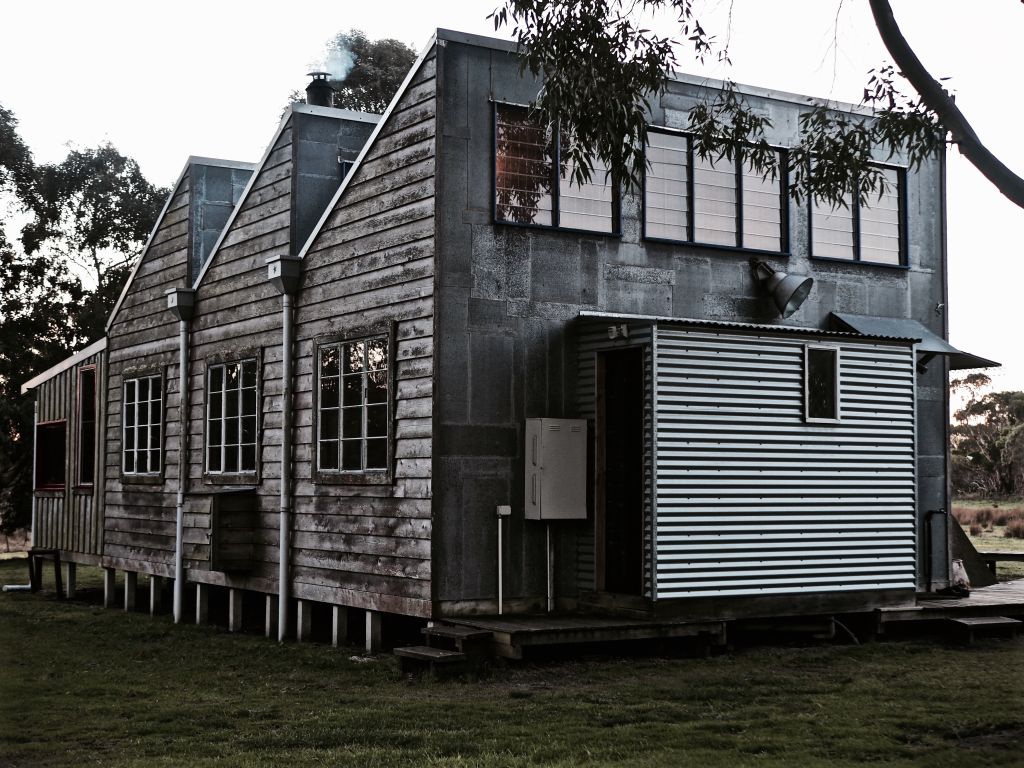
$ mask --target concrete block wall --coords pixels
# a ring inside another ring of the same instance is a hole
[[[513,504],[505,566],[505,595],[536,603],[545,588],[544,527],[522,519],[523,425],[526,417],[574,417],[575,362],[571,322],[583,310],[761,323],[782,323],[769,300],[758,292],[749,264],[752,251],[648,242],[642,238],[640,194],[623,194],[621,236],[601,236],[499,224],[492,222],[493,146],[492,101],[527,103],[536,95],[537,83],[519,77],[517,60],[504,49],[448,40],[439,57],[438,184],[439,346],[437,422],[441,431],[435,463],[435,594],[439,601],[475,601],[482,611],[496,593],[496,504]],[[944,318],[937,306],[945,302],[941,166],[938,160],[907,176],[909,265],[902,268],[814,260],[808,254],[808,210],[790,202],[790,255],[755,255],[788,272],[813,277],[816,284],[807,302],[785,324],[825,329],[831,311],[916,319],[944,336]],[[919,511],[945,506],[946,395],[944,361],[936,359],[919,381]],[[795,143],[804,98],[769,95],[752,89],[747,99],[774,122],[768,140],[783,147]],[[575,596],[571,562],[593,527],[593,522],[557,525],[558,591],[563,598]],[[700,85],[676,82],[653,111],[651,124],[684,127],[689,108],[704,96]]]

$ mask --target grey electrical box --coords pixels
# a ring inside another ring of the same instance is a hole
[[[586,519],[587,425],[586,420],[541,418],[526,419],[525,518],[535,520],[555,520]]]

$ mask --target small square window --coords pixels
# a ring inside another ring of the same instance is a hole
[[[840,419],[839,350],[834,347],[823,347],[807,346],[805,350],[804,384],[805,406],[805,419],[809,422],[836,422]]]

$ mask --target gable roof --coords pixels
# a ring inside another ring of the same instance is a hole
[[[298,254],[299,259],[304,258],[313,243],[319,235],[338,202],[348,187],[351,181],[375,143],[379,135],[426,59],[438,40],[438,33],[433,34],[410,69],[385,111],[380,117],[374,129],[333,196]]]
[[[193,165],[203,165],[216,167],[233,168],[250,170],[256,166],[250,163],[198,156],[189,156],[176,180],[141,252],[113,308],[104,329],[109,332],[124,301],[157,233],[162,225],[171,203],[180,188],[181,184]]]
[[[372,122],[376,116],[356,111],[308,105],[301,103],[293,103],[281,120],[278,127],[250,178],[214,246],[201,269],[191,288],[197,289],[219,251],[225,238],[250,194],[256,182],[263,171],[281,135],[295,113],[306,114],[367,122]]]

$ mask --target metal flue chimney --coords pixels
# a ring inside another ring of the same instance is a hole
[[[334,90],[328,83],[329,72],[312,72],[308,74],[312,79],[306,87],[306,100],[307,104],[315,106],[331,107]]]

